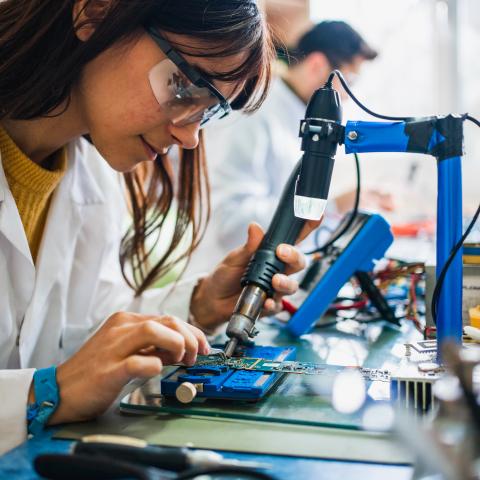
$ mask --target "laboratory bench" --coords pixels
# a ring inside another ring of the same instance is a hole
[[[295,402],[286,416],[291,425],[285,425],[284,437],[275,438],[276,442],[288,443],[289,428],[293,429],[292,444],[301,434],[303,427],[309,432],[308,443],[315,443],[317,437],[315,432],[319,432],[315,453],[306,455],[298,447],[293,455],[286,454],[289,448],[269,449],[251,447],[255,440],[250,441],[250,451],[237,447],[231,435],[223,433],[221,443],[205,444],[198,440],[199,432],[192,432],[194,448],[207,448],[219,451],[227,458],[271,464],[269,472],[279,479],[370,479],[406,480],[412,477],[413,468],[404,461],[396,462],[396,456],[388,458],[388,449],[383,453],[385,461],[372,461],[372,457],[361,457],[363,439],[358,417],[343,418],[333,411],[331,405],[314,403],[308,408],[308,402],[316,400],[311,396],[297,399],[299,414],[296,418],[292,412],[297,408]],[[324,328],[296,340],[281,333],[275,325],[264,323],[257,343],[268,345],[296,345],[299,352],[298,360],[337,365],[353,365],[374,368],[385,368],[399,360],[397,348],[413,330],[405,325],[399,329],[380,323],[369,325],[360,331],[347,321],[337,325]],[[74,437],[90,433],[111,433],[142,437],[145,428],[156,429],[162,425],[162,416],[126,415],[113,408],[105,417],[106,424],[102,419],[93,422],[49,428],[40,435],[27,441],[13,450],[0,457],[0,478],[25,480],[38,478],[33,469],[33,459],[41,453],[67,453]],[[216,411],[201,418],[192,416],[192,425],[203,425],[206,430],[214,430],[225,415],[225,422],[239,414],[234,410],[224,412]],[[274,394],[259,411],[265,417],[271,412],[278,414],[281,404]],[[337,432],[341,435],[335,435],[340,446],[333,450],[329,446],[329,432]],[[268,423],[262,423],[258,428],[263,433],[263,444],[268,443]],[[252,419],[246,419],[240,415],[235,426],[253,425]],[[273,418],[271,423],[273,432],[283,428],[281,420]],[[190,421],[188,415],[193,412],[185,411],[182,415],[185,426]],[[356,446],[360,448],[355,457],[348,454]],[[179,416],[167,409],[168,418]],[[179,446],[188,436],[188,430],[180,439]],[[323,441],[327,454],[321,455]],[[285,399],[290,394],[284,392],[279,395]],[[364,451],[372,440],[366,439]],[[297,382],[292,388],[297,392],[299,387]],[[223,427],[225,432],[229,432],[227,422]],[[150,443],[162,444],[161,436],[159,441]],[[147,435],[144,439],[148,441],[152,438]],[[63,436],[70,439],[53,438]],[[272,441],[277,435],[272,433]],[[265,422],[268,418],[258,419]]]

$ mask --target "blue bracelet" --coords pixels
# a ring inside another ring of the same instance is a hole
[[[28,432],[33,435],[37,435],[42,431],[48,420],[58,406],[59,402],[59,391],[56,379],[56,366],[38,370],[34,373],[33,382],[35,397],[35,402],[28,405],[27,412]]]

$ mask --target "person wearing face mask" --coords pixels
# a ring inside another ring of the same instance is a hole
[[[208,213],[208,196],[201,128],[233,110],[253,111],[261,105],[267,90],[273,53],[269,32],[254,0],[238,0],[4,0],[0,2],[0,303],[2,310],[0,317],[0,453],[25,440],[27,431],[35,435],[46,425],[86,420],[104,412],[131,378],[159,375],[163,365],[181,362],[191,366],[198,355],[210,351],[205,334],[226,321],[231,313],[241,290],[240,277],[263,236],[261,228],[251,226],[246,243],[229,254],[209,276],[178,282],[173,288],[148,290],[151,285],[182,259],[170,255],[186,235],[192,241],[184,256],[190,255],[200,239]],[[170,242],[161,246],[166,255],[154,261],[152,251],[167,215],[173,208],[176,220]],[[282,295],[294,292],[298,285],[286,275],[277,275],[272,282],[278,297],[267,300],[266,309],[273,310]],[[294,247],[287,246],[277,254],[287,265],[287,275],[304,267],[303,257]],[[175,172],[166,154],[172,145],[179,146],[179,163]],[[124,218],[130,213],[132,225],[125,231]],[[317,225],[312,223],[302,233],[306,234]]]
[[[374,60],[378,53],[349,25],[341,21],[323,21],[312,28],[301,37],[297,44],[285,57],[289,64],[285,71],[275,78],[269,96],[260,110],[251,116],[236,115],[225,122],[206,131],[206,145],[210,163],[210,175],[212,187],[212,218],[203,242],[193,256],[187,270],[191,273],[206,271],[227,251],[241,242],[247,225],[251,222],[256,222],[264,228],[268,227],[287,179],[301,154],[299,132],[300,120],[304,118],[306,105],[316,89],[324,85],[332,70],[339,69],[350,83],[354,80],[364,62]],[[348,192],[332,200],[327,207],[326,218],[321,228],[333,229],[342,215],[352,208],[356,192]],[[378,191],[369,190],[362,193],[362,207],[372,206],[390,210],[393,206],[391,196]],[[345,101],[347,96],[335,78],[334,85]],[[309,251],[315,246],[310,239],[301,248]]]

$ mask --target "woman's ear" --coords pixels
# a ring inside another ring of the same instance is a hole
[[[83,42],[87,41],[95,31],[97,25],[105,18],[113,3],[113,0],[76,0],[73,7],[72,16],[76,35],[79,40]]]

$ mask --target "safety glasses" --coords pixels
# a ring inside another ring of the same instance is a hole
[[[223,118],[231,112],[231,106],[224,96],[174,49],[172,45],[155,30],[151,27],[146,27],[147,32],[167,57],[151,69],[149,76],[150,85],[158,103],[167,117],[177,126],[184,126],[200,122],[200,127],[214,120]]]

